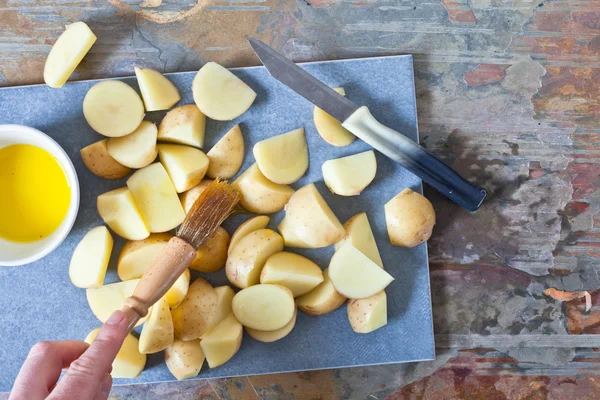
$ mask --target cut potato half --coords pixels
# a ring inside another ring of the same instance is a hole
[[[251,218],[240,225],[233,234],[229,245],[228,254],[230,254],[235,245],[244,237],[248,235],[248,234],[257,230],[266,228],[270,222],[270,218],[267,216],[258,216]]]
[[[108,153],[117,161],[126,167],[139,169],[149,165],[156,159],[158,153],[156,144],[157,140],[157,129],[155,124],[149,121],[142,121],[140,125],[129,135],[122,137],[116,137],[108,139],[107,144]]]
[[[108,153],[107,146],[107,139],[102,140],[91,144],[80,150],[80,153],[83,161],[87,168],[95,175],[106,179],[115,180],[121,179],[130,173],[131,169],[122,165],[118,162]]]
[[[349,321],[353,330],[358,333],[368,333],[387,325],[387,301],[385,292],[383,291],[372,296],[362,299],[348,301],[347,312]]]
[[[243,325],[250,328],[265,331],[274,331],[280,329],[290,322],[294,315],[295,305],[294,299],[291,291],[283,286],[271,284],[259,284],[242,290],[234,296],[232,304],[232,309],[236,319]]]
[[[235,294],[234,290],[229,286],[222,286],[214,288],[217,295],[217,301],[216,312],[211,323],[211,327],[209,329],[219,324],[225,318],[232,313],[232,301]],[[208,333],[206,333],[200,338],[202,338]]]
[[[326,161],[322,166],[322,171],[325,183],[333,193],[343,196],[355,196],[360,194],[375,178],[377,167],[376,159],[374,151],[370,150],[362,153],[336,159]]]
[[[293,329],[296,323],[297,317],[297,308],[294,308],[294,313],[292,319],[286,325],[279,329],[274,331],[263,331],[250,328],[246,328],[246,332],[254,339],[265,343],[269,343],[277,341],[283,338],[289,334]]]
[[[168,110],[179,101],[181,97],[175,85],[159,72],[152,69],[135,67],[135,72],[137,80],[142,96],[146,111]]]
[[[304,312],[308,314],[317,316],[326,314],[336,310],[347,300],[344,296],[337,292],[334,287],[329,276],[328,268],[323,271],[324,279],[322,283],[306,294],[297,299],[299,308]]]
[[[299,239],[291,230],[285,216],[280,223],[278,229],[284,240],[285,247],[300,248],[311,248],[313,247],[304,242]]]
[[[196,252],[196,256],[190,265],[190,268],[201,272],[210,273],[218,271],[225,267],[226,263],[230,238],[226,230],[219,226],[208,239]]]
[[[261,172],[257,165],[253,164],[232,183],[233,187],[237,189],[241,194],[240,205],[249,212],[260,214],[271,214],[282,210],[294,192],[294,189],[289,186],[274,183],[268,180]]]
[[[232,358],[238,351],[241,345],[243,334],[243,327],[236,319],[233,314],[229,314],[218,324],[205,333],[200,343],[202,349],[210,368],[214,368],[224,364]]]
[[[170,177],[177,192],[179,193],[187,191],[200,183],[205,175],[209,164],[209,159],[201,150],[188,146],[173,144],[161,144],[157,146],[160,160]]]
[[[253,152],[257,165],[264,176],[272,182],[280,184],[289,184],[298,180],[307,171],[309,164],[308,148],[303,127],[289,132],[260,141],[254,146]]]
[[[292,291],[294,297],[302,296],[310,291],[323,282],[323,275],[319,266],[307,258],[297,254],[288,252],[279,252],[269,257],[266,262],[262,270],[260,278],[260,283],[267,283],[278,284],[286,287]]]
[[[186,214],[189,212],[194,203],[200,195],[205,189],[213,180],[207,179],[203,179],[199,184],[184,192],[179,195],[180,200]]]
[[[427,241],[431,236],[436,218],[434,209],[430,201],[420,194],[406,188],[385,204],[385,213],[387,229],[391,245],[411,248]]]
[[[133,335],[130,332],[126,337],[115,359],[112,364],[112,368],[110,375],[114,378],[135,378],[139,376],[145,367],[147,356],[139,352],[138,347],[138,339]],[[93,342],[100,330],[100,328],[96,328],[86,337],[84,341],[89,344]]]
[[[189,269],[186,269],[183,274],[179,277],[165,295],[167,301],[170,308],[175,308],[182,302],[186,295],[189,287],[190,279],[190,273]]]
[[[181,380],[191,378],[197,376],[201,369],[205,359],[204,354],[200,346],[200,340],[184,341],[179,339],[175,339],[172,345],[165,349],[164,355],[166,364],[169,370],[177,380]]]
[[[156,259],[159,254],[166,246],[168,242],[173,236],[171,233],[153,233],[148,238],[138,241],[127,241],[122,248],[118,261],[117,268],[119,278],[124,281],[134,279],[141,278],[144,273]]]
[[[74,286],[81,288],[96,288],[102,286],[105,276],[113,246],[113,239],[106,227],[102,226],[98,226],[87,232],[74,250],[69,267],[69,277]]]
[[[171,315],[173,320],[175,336],[183,340],[194,340],[200,338],[210,327],[217,310],[217,295],[213,287],[207,281],[202,278],[197,278],[189,287],[188,291],[184,299],[178,306],[171,310]]]
[[[353,134],[342,126],[342,123],[326,112],[318,107],[315,106],[313,116],[315,126],[320,136],[329,144],[340,147],[346,146],[352,143],[356,138]],[[345,95],[345,92],[343,88],[332,88],[341,95]]]
[[[149,232],[130,191],[126,186],[100,195],[97,199],[97,209],[101,217],[108,226],[117,234],[125,239],[132,240],[141,240],[149,236]]]
[[[165,297],[162,297],[152,308],[147,320],[142,329],[139,339],[139,352],[143,354],[152,354],[163,350],[173,344],[174,338],[174,331],[173,324],[168,303]]]
[[[109,318],[112,313],[123,308],[125,300],[133,294],[134,290],[140,279],[126,281],[113,283],[96,288],[86,289],[86,297],[92,313],[103,323]],[[145,322],[148,316],[139,320],[136,326],[138,326]]]
[[[158,132],[158,140],[163,141],[187,145],[199,148],[202,148],[204,143],[206,120],[205,115],[200,111],[196,105],[192,104],[177,107],[167,113],[159,125]]]
[[[383,269],[383,263],[366,213],[363,212],[352,217],[343,225],[347,234],[343,239],[336,243],[334,247],[336,251],[347,241],[364,254],[375,263]]]
[[[207,176],[211,178],[229,179],[236,175],[243,163],[244,155],[244,139],[240,128],[237,124],[227,132],[211,149],[207,154],[210,161],[207,172]]]

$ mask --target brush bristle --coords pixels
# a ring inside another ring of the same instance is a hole
[[[234,210],[240,198],[240,193],[225,181],[220,181],[217,179],[209,184],[196,200],[179,229],[176,235],[197,249],[203,245],[207,240],[222,223]]]

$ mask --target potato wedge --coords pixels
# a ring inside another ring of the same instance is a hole
[[[108,230],[105,226],[98,226],[88,231],[76,247],[72,256],[69,267],[69,277],[74,286],[81,288],[96,288],[102,286],[105,277],[113,246],[113,239]]]
[[[168,110],[179,101],[181,97],[175,85],[159,72],[155,70],[147,68],[141,68],[135,67],[135,72],[137,80],[142,96],[146,111]]]
[[[225,318],[232,313],[232,301],[235,294],[234,290],[229,286],[225,285],[225,286],[216,287],[215,291],[217,294],[217,310],[213,319],[211,325],[209,329],[205,334],[201,336],[201,339],[214,327],[220,323]]]
[[[260,229],[250,233],[241,239],[227,259],[226,266],[226,273],[227,277],[232,284],[239,288],[246,288],[259,283],[262,269],[265,263],[270,256],[283,250],[283,238],[275,232],[269,229]]]
[[[280,329],[289,323],[294,315],[295,305],[292,293],[289,289],[279,285],[269,284],[259,284],[242,290],[235,295],[233,299],[232,306],[233,313],[236,319],[243,325],[250,328],[265,331],[274,331]]]
[[[352,143],[357,138],[349,131],[342,127],[342,123],[315,105],[313,115],[314,123],[318,133],[329,144],[340,147],[346,146]],[[345,92],[343,88],[332,88],[341,95],[345,95]]]
[[[181,380],[194,377],[198,375],[205,360],[204,354],[200,346],[200,340],[184,341],[179,339],[175,339],[172,345],[165,349],[164,355],[166,364],[169,370],[177,380]]]
[[[138,207],[140,213],[150,232],[166,232],[176,227],[184,221],[185,214],[174,186],[165,169],[160,163],[155,163],[135,172],[127,181],[127,185]]]
[[[244,155],[244,139],[240,128],[237,124],[227,132],[211,149],[207,154],[210,161],[206,175],[211,178],[229,179],[238,173],[243,163]]]
[[[126,337],[115,359],[112,364],[112,368],[110,375],[114,378],[135,378],[139,376],[145,367],[147,355],[141,354],[138,349],[138,339],[133,335],[130,332]],[[96,328],[86,337],[84,341],[89,344],[92,344],[99,332],[101,328]]]
[[[374,151],[370,150],[365,152],[341,158],[326,161],[322,166],[322,171],[325,183],[330,190],[334,193],[343,196],[354,196],[358,195],[372,182],[376,175],[377,165]]]
[[[188,104],[174,108],[165,115],[158,127],[158,140],[192,146],[198,148],[202,148],[204,143],[206,120],[205,115],[200,111],[196,105],[192,104]]]
[[[206,243],[197,250],[195,258],[190,265],[190,268],[202,272],[210,273],[218,271],[225,267],[226,263],[230,238],[226,230],[219,226],[209,238]]]
[[[298,180],[307,171],[309,164],[308,148],[303,127],[289,132],[263,140],[254,145],[253,152],[257,165],[264,176],[269,180],[275,183],[282,184],[289,184]]]
[[[270,181],[261,173],[257,165],[253,164],[231,184],[241,193],[240,205],[249,212],[260,214],[271,214],[282,210],[295,191],[290,186],[277,184]]]
[[[200,343],[202,349],[210,368],[214,368],[224,364],[232,358],[238,351],[241,345],[243,334],[243,328],[231,312],[218,324],[206,332]]]
[[[142,121],[138,127],[129,136],[109,138],[107,141],[107,150],[111,157],[124,166],[137,169],[147,166],[153,162],[156,158],[158,153],[157,146],[157,129],[155,124],[149,121]]]
[[[285,247],[300,248],[311,248],[313,247],[297,238],[295,234],[291,231],[288,223],[285,217],[284,217],[277,228],[284,239],[284,243]]]
[[[87,146],[80,150],[81,157],[88,170],[97,176],[107,179],[116,180],[123,178],[131,172],[131,169],[122,165],[109,155],[107,148],[107,138]]]
[[[347,241],[351,242],[353,246],[359,250],[380,267],[383,268],[383,263],[366,213],[363,212],[352,217],[343,225],[347,234],[343,239],[336,243],[334,247],[336,251]]]
[[[142,329],[139,339],[139,352],[143,354],[152,354],[163,350],[173,344],[174,338],[174,329],[169,306],[166,298],[162,297],[152,308],[147,320]]]
[[[386,222],[389,238],[392,245],[411,248],[427,241],[431,236],[435,222],[435,212],[430,201],[420,194],[406,188],[385,204],[385,212]]]
[[[132,240],[141,240],[147,238],[150,234],[131,193],[127,187],[123,187],[100,195],[97,199],[97,209],[99,214],[105,223],[117,234],[125,239]]]
[[[234,246],[244,237],[248,235],[248,234],[257,230],[266,228],[270,221],[270,218],[267,216],[257,216],[252,218],[251,218],[240,225],[233,234],[231,238],[228,250],[228,254],[230,254]]]
[[[209,328],[217,311],[217,295],[213,287],[207,281],[202,278],[197,278],[189,287],[188,291],[184,299],[178,306],[171,310],[171,315],[173,320],[175,335],[178,338],[184,340],[192,340],[200,338]]]
[[[66,30],[61,34],[52,47],[45,63],[43,76],[46,84],[51,87],[56,88],[61,88],[65,83],[95,42],[97,38],[86,23],[79,21],[66,26]]]
[[[138,241],[127,241],[122,248],[117,265],[117,269],[119,278],[124,281],[134,279],[141,278],[143,274],[151,265],[173,236],[171,233],[153,233],[148,238]]]
[[[267,260],[262,270],[260,277],[260,283],[267,284],[265,283],[277,284],[284,286],[291,290],[294,297],[302,296],[310,291],[323,282],[323,275],[319,266],[307,258],[297,254],[283,251],[270,256]]]
[[[173,144],[161,144],[157,146],[160,160],[167,171],[175,188],[178,193],[184,192],[199,184],[205,176],[209,163],[209,159],[201,150],[188,146]]]
[[[290,229],[299,240],[315,248],[325,247],[333,244],[342,239],[345,234],[345,230],[340,222],[316,188],[314,184],[309,184],[296,191],[291,197],[286,207],[286,221]]]
[[[175,308],[182,302],[186,295],[189,287],[190,279],[190,273],[189,269],[186,269],[183,274],[179,277],[165,295],[167,301],[170,308]]]
[[[92,313],[103,323],[107,320],[114,311],[122,309],[126,298],[130,297],[138,283],[139,279],[126,281],[109,284],[96,288],[86,289],[86,297]],[[147,318],[147,316],[139,320],[136,326],[138,326],[145,322]]]
[[[199,70],[193,81],[192,90],[194,100],[199,109],[207,116],[212,119],[222,121],[231,120],[243,114],[252,104],[256,98],[256,94],[249,86],[227,69],[216,63],[212,62],[208,62]]]
[[[86,120],[92,129],[101,134],[108,137],[118,137],[125,136],[133,132],[140,124],[144,117],[144,107],[141,99],[135,90],[123,82],[119,81],[101,81],[92,86],[88,91],[83,102],[83,112]]]
[[[365,255],[353,246],[350,242],[346,242],[332,257],[329,267],[329,274],[331,281],[338,292],[344,296],[351,299],[362,299],[372,296],[386,288],[394,279],[392,276],[372,261]]]
[[[347,312],[349,321],[353,330],[358,333],[368,333],[380,328],[387,324],[387,301],[385,292],[382,291],[374,295],[363,299],[356,299],[348,301]]]
[[[265,343],[269,343],[274,342],[283,338],[289,334],[293,329],[296,323],[297,317],[297,307],[295,307],[293,316],[291,320],[286,325],[279,329],[274,331],[263,331],[250,328],[246,328],[246,332],[254,339]]]
[[[318,286],[306,294],[298,298],[298,308],[307,314],[317,316],[326,314],[336,310],[346,301],[346,297],[337,292],[334,287],[329,276],[328,268],[323,271],[324,281]]]
[[[207,179],[203,179],[199,184],[184,192],[179,195],[180,200],[183,208],[186,214],[187,214],[193,205],[196,200],[204,190],[213,180]]]

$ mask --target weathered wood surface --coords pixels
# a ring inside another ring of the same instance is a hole
[[[231,67],[259,64],[245,41],[247,36],[259,37],[297,61],[332,59],[410,53],[414,54],[421,142],[468,177],[489,190],[490,198],[480,211],[470,215],[428,190],[440,219],[429,245],[438,358],[435,362],[217,380],[117,387],[113,392],[114,398],[301,399],[455,399],[470,398],[493,399],[600,399],[600,335],[600,292],[594,292],[592,311],[586,313],[580,299],[563,304],[544,295],[543,290],[551,286],[564,290],[599,290],[598,261],[600,257],[600,135],[598,124],[600,108],[600,0],[348,0],[200,0],[196,3],[164,0],[128,1],[0,1],[0,85],[40,83],[45,54],[66,23],[86,20],[99,39],[75,74],[75,79],[131,75],[134,64],[166,71],[194,70],[210,59]]]

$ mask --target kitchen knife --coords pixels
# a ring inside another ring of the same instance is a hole
[[[377,121],[366,106],[358,106],[323,83],[261,41],[251,38],[249,42],[257,56],[272,76],[341,122],[343,127],[391,159],[397,162],[460,206],[470,211],[478,210],[486,196],[486,190],[469,182],[423,147],[399,133]]]

